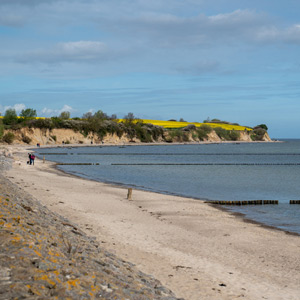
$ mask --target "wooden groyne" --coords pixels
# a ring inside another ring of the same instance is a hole
[[[219,205],[234,205],[238,206],[247,205],[269,205],[267,204],[274,205],[278,205],[279,203],[279,201],[277,200],[247,200],[245,201],[207,201],[206,203],[214,204]]]
[[[98,163],[58,163],[55,165],[101,165]]]
[[[300,200],[290,200],[290,204],[300,204]]]
[[[280,201],[276,200],[247,200],[245,201],[208,201],[204,202],[207,203],[217,205],[229,205],[234,206],[234,205],[238,206],[247,205],[278,205]],[[293,205],[296,204],[300,205],[300,200],[290,200],[289,204]]]

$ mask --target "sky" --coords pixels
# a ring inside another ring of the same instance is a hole
[[[262,123],[267,124],[270,136],[274,138],[300,138],[300,1],[296,0],[142,0],[0,0],[0,111],[3,115],[8,108],[14,108],[18,113],[25,108],[36,108],[38,116],[50,117],[59,115],[63,111],[69,111],[72,117],[80,117],[85,113],[101,110],[110,115],[115,113],[120,119],[129,112],[140,118],[161,120],[180,119],[193,122],[216,118],[252,127]]]

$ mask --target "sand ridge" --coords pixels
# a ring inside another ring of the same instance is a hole
[[[177,296],[192,300],[207,299],[300,299],[300,255],[300,236],[287,235],[283,232],[264,228],[256,224],[247,223],[229,213],[215,209],[202,201],[142,191],[134,190],[132,202],[126,199],[127,190],[125,188],[77,178],[56,170],[53,163],[36,160],[35,166],[26,165],[26,149],[14,154],[15,162],[12,169],[7,172],[7,177],[38,199],[50,209],[66,217],[76,223],[83,230],[96,237],[106,247],[117,255],[136,264],[141,271],[152,275],[173,291]]]

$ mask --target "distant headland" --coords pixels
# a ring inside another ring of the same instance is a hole
[[[14,109],[8,109],[5,113],[5,115],[0,117],[0,139],[2,143],[13,144],[45,145],[68,144],[97,144],[110,143],[114,144],[133,143],[181,143],[204,142],[241,141],[245,142],[260,141],[267,142],[271,140],[267,132],[268,128],[265,124],[261,124],[254,127],[242,126],[236,123],[232,123],[218,119],[206,120],[202,122],[188,122],[182,119],[164,121],[158,120],[140,119],[135,117],[133,113],[129,113],[122,119],[117,119],[115,115],[109,116],[100,110],[93,114],[89,113],[84,114],[81,118],[70,118],[70,112],[62,112],[59,116],[48,118],[37,117],[35,109],[24,109],[18,117]]]

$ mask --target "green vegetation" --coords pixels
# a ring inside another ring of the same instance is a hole
[[[208,138],[208,134],[214,130],[208,125],[205,124],[201,126],[197,129],[197,133],[199,140],[203,141],[204,140]]]
[[[18,119],[15,109],[8,109],[8,111],[7,109],[3,118],[3,124],[6,125],[14,125],[18,123]]]
[[[2,139],[4,132],[4,126],[3,121],[4,120],[0,119],[0,141]]]
[[[267,131],[268,129],[267,125],[265,124],[261,124],[254,127],[256,128],[253,129],[261,128]]]
[[[264,136],[266,132],[266,130],[262,128],[257,127],[259,128],[254,129],[251,135],[250,136],[253,141],[262,141]]]
[[[61,113],[59,117],[59,118],[63,120],[67,120],[70,119],[70,112],[66,111],[65,111]]]
[[[36,111],[32,109],[23,110],[20,117],[17,117],[16,111],[12,109],[6,111],[5,115],[2,120],[3,125],[0,129],[19,129],[23,127],[45,129],[52,130],[56,128],[61,128],[74,130],[75,132],[79,132],[86,137],[91,133],[96,134],[101,141],[107,134],[114,134],[121,138],[122,135],[126,135],[133,141],[134,137],[144,142],[151,142],[156,141],[163,136],[164,131],[162,127],[157,126],[150,124],[143,123],[143,121],[136,118],[132,113],[128,113],[124,118],[124,122],[117,123],[116,115],[109,116],[100,110],[93,114],[89,112],[83,115],[83,118],[78,118],[70,119],[70,112],[62,112],[59,117],[43,118],[36,118]],[[29,138],[24,136],[22,138],[23,142],[30,143]],[[49,135],[55,142],[56,140],[56,135]]]
[[[217,135],[223,140],[235,141],[239,139],[240,135],[241,134],[237,131],[231,130],[226,130],[220,127],[219,127],[214,128],[214,129]]]
[[[250,136],[253,141],[262,141],[264,137],[267,132],[268,128],[266,124],[261,124],[256,126],[255,126]]]
[[[22,141],[25,143],[30,144],[31,140],[31,138],[25,135],[22,136]]]
[[[27,118],[33,118],[37,117],[37,115],[36,110],[30,108],[26,109],[24,111],[24,108],[21,112],[20,117]]]
[[[188,142],[189,140],[189,135],[187,131],[183,129],[173,129],[169,130],[169,139],[166,141],[172,142],[170,141],[183,142]]]
[[[14,139],[15,139],[15,135],[11,132],[7,132],[9,133],[4,134],[2,138],[2,141],[7,143],[9,144],[13,143]]]

